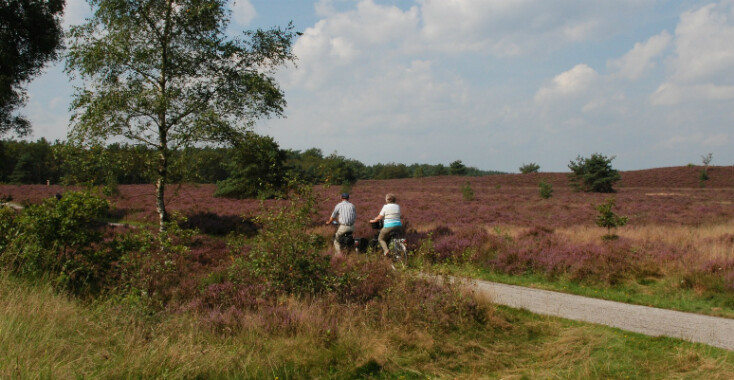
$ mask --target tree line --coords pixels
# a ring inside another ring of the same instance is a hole
[[[292,179],[311,184],[349,185],[365,179],[390,179],[449,175],[472,176],[499,174],[495,171],[487,171],[464,165],[460,159],[447,165],[439,164],[424,164],[382,163],[367,165],[357,160],[344,157],[337,153],[325,154],[318,148],[303,150],[281,149],[274,139],[250,132],[237,146],[218,146],[187,147],[173,152],[170,162],[169,176],[172,182],[217,184],[219,196],[241,198],[274,196]],[[106,146],[82,147],[62,141],[51,142],[42,138],[36,141],[0,140],[0,182],[16,184],[43,184],[47,183],[72,185],[87,184],[113,187],[119,184],[147,184],[156,182],[157,174],[150,164],[156,160],[156,151],[144,145],[113,143]]]

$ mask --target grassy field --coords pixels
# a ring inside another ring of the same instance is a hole
[[[651,338],[599,326],[592,326],[490,306],[486,323],[446,329],[420,323],[377,323],[362,310],[340,310],[342,316],[334,325],[335,337],[305,326],[289,332],[268,332],[256,329],[217,330],[189,315],[171,314],[152,318],[122,307],[105,304],[87,304],[58,294],[47,284],[31,284],[3,275],[0,282],[0,377],[19,379],[46,378],[146,378],[337,379],[360,378],[389,379],[525,379],[661,379],[680,378],[727,379],[734,376],[734,355],[726,351],[665,338]],[[323,317],[324,307],[300,302],[298,307],[311,318]]]

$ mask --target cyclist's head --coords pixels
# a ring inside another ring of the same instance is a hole
[[[341,199],[343,199],[348,200],[350,196],[349,193],[342,193],[341,195]]]
[[[388,193],[385,198],[386,202],[389,203],[394,203],[396,202],[396,198],[394,194],[390,193]]]

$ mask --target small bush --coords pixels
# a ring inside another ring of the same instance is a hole
[[[572,161],[568,166],[572,172],[570,176],[572,184],[578,189],[589,192],[593,192],[610,193],[614,192],[613,185],[621,179],[619,172],[611,167],[611,162],[615,157],[613,156],[608,158],[600,154],[596,153],[587,158],[578,156],[576,161]]]
[[[615,198],[608,198],[606,202],[595,207],[595,208],[599,213],[595,219],[596,224],[601,227],[607,228],[607,234],[603,236],[603,240],[612,240],[617,238],[617,235],[612,233],[612,229],[617,227],[624,226],[628,221],[628,217],[616,215],[612,210],[615,205]]]
[[[519,169],[522,174],[525,174],[536,173],[539,171],[540,167],[538,164],[534,163],[531,163],[527,164],[523,164]]]
[[[167,223],[165,233],[158,234],[143,228],[115,235],[106,245],[119,259],[111,276],[118,295],[141,306],[145,310],[161,310],[176,300],[182,300],[192,296],[187,290],[184,283],[196,280],[192,274],[200,265],[197,261],[198,257],[192,251],[192,247],[196,245],[196,230],[181,229],[180,225],[185,223],[180,215],[174,215],[171,222]],[[225,249],[223,245],[218,249]]]
[[[699,179],[702,183],[709,180],[710,178],[707,170],[705,168],[700,171]]]
[[[67,192],[60,199],[55,197],[44,200],[41,204],[28,206],[21,214],[14,219],[5,211],[0,218],[4,235],[3,248],[0,257],[0,264],[15,273],[26,276],[37,277],[49,274],[53,277],[57,286],[79,293],[85,292],[98,288],[117,257],[102,246],[105,223],[100,221],[107,213],[109,206],[107,201],[89,193],[75,192]]]
[[[541,198],[546,199],[548,199],[552,197],[553,192],[553,188],[551,184],[546,182],[545,180],[541,180],[539,183],[539,190]]]
[[[302,295],[321,293],[328,288],[332,279],[329,275],[329,257],[321,254],[323,239],[318,235],[307,232],[306,227],[310,225],[314,211],[314,199],[309,189],[301,188],[298,194],[284,205],[264,210],[261,215],[255,218],[255,223],[263,227],[254,239],[251,249],[247,252],[241,253],[233,268],[234,272],[239,272],[246,277],[260,278],[267,286],[269,292]]]
[[[467,183],[462,187],[462,198],[466,201],[470,201],[474,200],[474,192],[469,182],[465,182]]]

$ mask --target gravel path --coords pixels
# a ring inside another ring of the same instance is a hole
[[[469,284],[481,294],[498,304],[524,309],[534,313],[555,316],[573,320],[595,323],[652,336],[667,336],[705,344],[734,351],[734,319],[722,318],[609,301],[561,293],[471,279]]]

